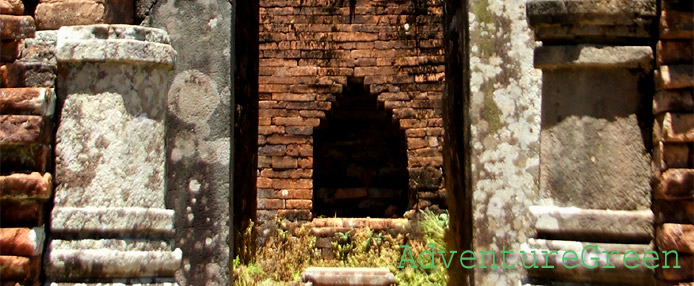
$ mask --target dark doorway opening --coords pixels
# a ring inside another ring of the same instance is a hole
[[[379,107],[375,95],[371,95],[363,83],[363,78],[350,77],[342,93],[335,102],[331,111],[314,131],[313,211],[316,216],[359,217],[399,217],[407,210],[408,198],[407,144],[404,131],[400,129],[398,122],[392,118],[392,114]]]

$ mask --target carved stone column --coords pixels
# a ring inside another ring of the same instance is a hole
[[[117,279],[136,279],[141,283],[170,281],[181,262],[181,251],[173,247],[173,211],[165,208],[165,122],[167,106],[168,75],[173,66],[176,53],[170,45],[168,35],[163,30],[126,25],[91,25],[64,27],[59,30],[57,39],[59,120],[56,138],[56,190],[51,218],[51,239],[46,257],[46,272],[49,282],[85,282],[90,281],[111,282]]]

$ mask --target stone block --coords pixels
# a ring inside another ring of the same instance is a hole
[[[660,20],[660,39],[694,39],[694,18],[691,11],[662,10]]]
[[[30,16],[24,16],[6,15],[0,14],[0,40],[7,40],[27,38],[33,37],[36,29],[34,22],[34,19]]]
[[[694,110],[694,95],[692,89],[678,89],[676,90],[665,90],[657,92],[654,96],[653,103],[653,114],[658,114],[669,111],[674,112],[689,112]]]
[[[671,223],[694,224],[694,200],[683,199],[675,200],[667,200],[655,199],[653,202],[653,209],[657,224],[666,223]]]
[[[0,199],[28,199],[45,200],[51,197],[52,191],[52,177],[50,173],[46,173],[43,175],[37,172],[33,172],[30,174],[17,173],[5,176],[0,176]]]
[[[672,142],[694,142],[694,113],[673,113],[667,112],[656,117],[654,124],[654,136],[653,140],[657,141]]]
[[[653,52],[651,48],[646,46],[611,46],[589,45],[573,45],[569,46],[543,46],[535,48],[534,57],[534,66],[540,69],[573,68],[640,68],[644,70],[650,70],[652,66]]]
[[[175,271],[179,269],[182,257],[180,248],[173,251],[146,251],[130,250],[124,251],[107,248],[77,249],[51,243],[46,255],[45,272],[51,279],[60,280],[82,278],[98,278],[102,279],[115,278],[140,278],[173,277]]]
[[[651,112],[642,108],[642,100],[648,95],[639,87],[647,82],[648,71],[635,72],[625,68],[588,68],[578,67],[543,70],[540,146],[540,194],[542,198],[552,199],[557,206],[591,209],[635,210],[649,208],[651,192],[650,181],[650,157],[644,140],[651,140],[639,119],[642,114]]]
[[[0,0],[0,14],[11,15],[22,15],[24,12],[24,6],[21,0]]]
[[[668,65],[660,66],[655,73],[656,90],[687,88],[689,89],[694,88],[694,64],[681,64],[677,65]]]
[[[395,276],[386,268],[339,268],[317,267],[310,267],[302,272],[302,282],[309,282],[317,286],[333,286],[342,285],[365,286],[383,286],[395,284]]]
[[[12,171],[21,172],[30,171],[45,172],[49,169],[53,160],[52,153],[52,146],[48,145],[38,144],[6,143],[0,143],[0,166],[0,171],[4,173],[14,172]]]
[[[694,41],[688,40],[680,40],[672,41],[668,40],[662,41],[663,40],[657,42],[656,49],[657,61],[658,65],[685,64],[694,62]]]
[[[10,88],[25,87],[54,87],[56,77],[57,65],[46,62],[28,62],[19,60],[12,63],[0,66],[0,87]]]
[[[23,115],[0,115],[0,144],[39,144],[50,144],[52,140],[52,121],[41,116]]]
[[[84,237],[97,236],[120,237],[167,237],[173,234],[173,220],[174,210],[150,208],[126,207],[119,208],[111,207],[84,207],[80,208],[68,207],[56,207],[52,209],[51,218],[51,230],[52,234],[58,237]]]
[[[54,113],[56,97],[55,96],[52,88],[0,88],[0,114],[29,115],[52,117]]]
[[[538,238],[565,239],[585,241],[618,241],[628,243],[646,243],[652,240],[653,233],[654,213],[650,210],[643,210],[627,211],[569,208],[565,208],[546,206],[530,206],[530,212],[534,220]]]
[[[35,15],[37,28],[40,30],[55,30],[65,26],[100,24],[132,24],[134,13],[134,5],[132,0],[41,0],[36,8]]]
[[[681,253],[694,254],[694,225],[690,224],[677,224],[667,223],[659,226],[656,232],[656,244],[659,249],[668,251],[671,250],[675,250]]]
[[[694,199],[694,169],[669,169],[662,173],[659,179],[659,182],[654,190],[654,197],[661,199],[684,199],[689,198]]]
[[[588,282],[601,285],[601,283],[617,283],[621,285],[654,285],[654,273],[643,265],[643,257],[656,258],[653,254],[645,255],[647,251],[653,250],[653,246],[646,244],[622,244],[569,241],[531,239],[520,247],[523,252],[526,265],[531,266],[533,262],[539,267],[527,269],[529,276],[535,278],[550,279],[554,281],[577,282]],[[630,265],[638,264],[639,268],[631,269],[624,266],[624,256],[627,251],[635,251],[636,255],[630,252],[628,258],[638,257],[638,261],[626,261]],[[569,251],[577,253],[578,260],[562,260],[565,254],[567,258],[575,257]],[[656,265],[658,260],[651,260],[649,265]],[[581,264],[581,257],[585,257],[585,265]],[[602,268],[609,264],[615,268]],[[555,267],[551,269],[542,267],[547,265]],[[576,266],[570,269],[563,265]],[[597,266],[594,270],[586,266]],[[515,260],[520,264],[516,267],[522,267],[519,260]],[[549,253],[556,250],[556,253]],[[609,256],[605,251],[610,252]]]
[[[0,255],[0,269],[3,269],[0,273],[0,280],[21,281],[37,281],[39,277],[41,261],[40,257],[36,257],[32,258],[26,257],[4,255]]]
[[[22,44],[22,40],[0,40],[0,62],[12,62],[16,60],[20,55]]]
[[[43,250],[43,246],[45,235],[42,227],[37,227],[33,228],[0,228],[0,255],[8,255],[32,257],[36,257],[41,256]]]
[[[22,50],[21,61],[26,62],[44,62],[53,65],[57,65],[56,56],[57,30],[51,30],[49,31],[36,31],[34,38],[28,38],[23,40],[24,45]]]
[[[44,218],[44,202],[33,200],[14,200],[2,199],[0,202],[0,224],[4,227],[32,227],[42,225]]]

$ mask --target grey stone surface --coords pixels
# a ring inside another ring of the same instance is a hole
[[[530,210],[538,237],[587,241],[613,241],[647,243],[652,239],[653,231],[654,215],[650,209],[633,211],[605,210],[554,207],[548,206],[532,206]]]
[[[603,283],[619,283],[619,285],[655,285],[654,271],[644,266],[644,256],[655,258],[656,254],[646,252],[654,249],[652,245],[615,244],[566,241],[530,240],[528,244],[523,245],[521,249],[524,253],[526,264],[530,266],[534,260],[538,268],[530,268],[528,272],[530,277],[541,279],[551,279],[555,281],[588,282],[592,285]],[[630,266],[639,265],[633,270],[625,266],[624,258],[626,251],[635,251],[636,254],[630,252],[626,258],[638,258],[638,260],[625,262]],[[648,260],[650,266],[657,265],[658,261]],[[578,260],[568,260],[563,257],[571,258],[576,257]],[[553,266],[554,268],[543,268],[543,266]],[[608,265],[615,268],[603,268]],[[575,256],[569,251],[576,252]],[[550,251],[557,251],[557,253],[550,253]],[[616,250],[619,253],[611,253]],[[605,251],[610,252],[609,256]]]
[[[125,65],[105,63],[87,63],[70,67],[61,73],[61,83],[65,85],[57,96],[63,101],[61,119],[56,135],[56,187],[55,206],[149,207],[164,208],[165,186],[164,182],[165,168],[164,140],[167,81],[168,70],[151,65]]]
[[[542,119],[541,143],[540,191],[545,204],[566,207],[627,210],[647,209],[650,205],[650,155],[646,146],[652,144],[646,120],[651,110],[643,108],[643,103],[647,96],[641,86],[646,83],[649,72],[619,68],[579,68],[543,70]]]
[[[657,17],[656,0],[611,0],[598,2],[577,0],[531,0],[527,4],[528,21],[534,30],[536,39],[548,42],[554,41],[588,42],[598,43],[609,42],[622,42],[628,39],[646,39],[652,36]]]
[[[79,278],[127,278],[150,277],[171,277],[181,264],[181,250],[169,251],[119,251],[106,248],[96,249],[81,249],[59,248],[55,247],[51,244],[45,258],[45,272],[53,280],[59,280]]]
[[[53,239],[50,244],[53,249],[71,249],[75,250],[98,249],[108,249],[116,251],[172,251],[173,247],[171,241],[161,240],[135,239],[91,239],[67,240]]]
[[[650,70],[653,64],[653,52],[651,48],[646,46],[610,46],[588,45],[573,45],[569,46],[543,46],[535,49],[534,58],[534,62],[535,68],[543,69],[584,67],[588,68],[592,67],[597,68],[601,67],[624,68],[640,68],[644,70]]]
[[[177,52],[176,70],[171,74],[168,101],[166,142],[167,148],[167,206],[175,209],[176,246],[183,250],[183,266],[176,274],[176,281],[182,285],[229,285],[229,228],[231,215],[229,211],[230,193],[229,169],[230,157],[230,136],[231,66],[232,60],[230,55],[231,39],[232,8],[230,2],[225,0],[180,1],[172,0],[161,0],[154,3],[142,25],[165,29],[171,37],[171,44]]]
[[[139,26],[123,25],[91,25],[87,26],[73,26],[63,27],[58,30],[58,39],[56,56],[60,62],[114,62],[137,63],[153,63],[173,66],[175,59],[176,53],[169,43],[168,35],[162,30]]]
[[[172,235],[174,231],[173,226],[173,221],[174,211],[165,209],[144,208],[132,207],[83,207],[79,208],[69,207],[61,207],[57,206],[52,210],[51,217],[51,231],[56,235],[75,234],[83,237],[96,235],[123,236],[163,236]]]
[[[470,148],[472,199],[472,226],[464,226],[472,228],[473,251],[488,250],[500,251],[504,245],[507,249],[518,249],[532,234],[532,224],[527,208],[538,200],[538,186],[541,72],[533,68],[533,51],[535,44],[532,33],[527,24],[526,1],[497,1],[475,0],[469,2],[469,13],[470,123]],[[509,269],[486,269],[474,268],[474,285],[513,285],[524,279],[525,270],[521,268]],[[459,115],[453,120],[463,120],[461,109]],[[497,263],[502,263],[498,256]]]
[[[308,267],[302,274],[302,282],[310,282],[314,285],[319,286],[357,285],[364,286],[383,286],[395,284],[395,276],[386,268],[341,268],[319,267]]]

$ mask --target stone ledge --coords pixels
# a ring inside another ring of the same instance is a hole
[[[75,208],[71,207],[57,207],[52,210],[51,219],[51,230],[54,235],[63,236],[68,235],[93,236],[137,237],[146,236],[163,236],[167,237],[173,235],[173,221],[174,211],[166,209],[143,208],[133,207],[112,208],[94,207]]]
[[[694,169],[669,169],[661,174],[658,184],[654,189],[654,197],[660,199],[694,199]]]
[[[694,88],[694,64],[681,64],[677,65],[668,65],[660,66],[655,72],[655,81],[657,90],[670,89],[690,88]]]
[[[677,90],[666,90],[657,92],[654,96],[653,103],[653,114],[658,114],[669,111],[676,112],[691,112],[694,108],[694,95],[692,89],[679,89]]]
[[[653,250],[653,246],[649,244],[622,244],[573,241],[541,240],[530,239],[527,244],[521,245],[521,250],[525,252],[524,259],[527,265],[533,265],[527,262],[534,260],[532,251],[535,251],[535,260],[539,268],[528,268],[528,276],[536,278],[550,278],[554,281],[585,282],[598,283],[619,283],[619,285],[644,285],[653,284],[653,271],[642,266],[636,269],[630,269],[624,266],[623,258],[626,251],[631,250],[636,252],[641,265],[646,252]],[[563,265],[561,257],[568,251],[576,251],[579,260],[565,263],[569,265],[578,265],[578,268],[568,269]],[[593,269],[587,268],[581,265],[580,258],[584,249],[586,249],[586,264],[592,266],[591,262],[597,260],[597,268]],[[605,252],[619,251],[619,254],[611,254],[608,258]],[[585,248],[594,244],[598,249],[597,254],[593,248]],[[610,264],[616,268],[602,268],[607,265],[608,259]],[[546,265],[552,265],[554,269],[542,269]],[[549,255],[549,259],[544,255],[543,251]],[[557,254],[551,254],[550,251],[557,251]],[[657,260],[650,263],[657,263]]]
[[[173,67],[176,55],[175,51],[169,44],[168,35],[162,30],[137,26],[119,25],[91,25],[87,26],[63,27],[58,31],[57,56],[59,62],[89,61],[98,62],[121,62],[162,64]]]
[[[0,14],[0,40],[20,39],[33,37],[35,32],[35,28],[34,19],[30,16],[24,16],[4,15]]]
[[[52,140],[52,122],[40,116],[26,115],[0,115],[0,143],[36,144],[50,144]]]
[[[0,255],[0,269],[3,269],[0,273],[0,281],[4,280],[15,281],[38,281],[40,270],[40,257],[31,258],[25,257]]]
[[[395,282],[395,276],[386,268],[341,268],[319,267],[309,267],[302,272],[302,282],[310,282],[315,286],[338,286],[342,285],[365,286],[382,286],[393,285]]]
[[[118,251],[105,248],[101,249],[63,249],[55,248],[51,242],[46,254],[45,269],[47,276],[54,280],[59,280],[81,278],[140,278],[173,277],[174,273],[180,268],[182,257],[180,248],[173,251]]]
[[[0,0],[0,14],[13,15],[22,15],[24,12],[24,6],[21,0]]]
[[[611,0],[599,1],[567,0],[532,0],[527,3],[526,9],[529,25],[534,26],[540,24],[581,24],[583,23],[593,25],[629,25],[640,19],[645,19],[654,20],[657,16],[655,0]]]
[[[50,173],[46,173],[43,175],[37,172],[33,172],[30,174],[17,173],[6,176],[0,176],[0,199],[30,199],[45,200],[51,197],[52,191],[52,177]]]
[[[652,240],[654,216],[651,210],[627,211],[571,208],[547,206],[530,206],[530,212],[535,222],[535,227],[538,237],[553,239],[565,239],[587,241],[618,241],[628,243],[643,242],[647,243]]]
[[[650,70],[652,66],[653,53],[651,48],[646,46],[610,46],[588,45],[575,45],[571,46],[544,46],[535,48],[534,63],[535,68],[543,69],[564,68],[640,68],[644,70]]]
[[[656,117],[654,124],[653,135],[653,141],[676,142],[694,142],[694,113],[673,113],[667,112]]]
[[[41,256],[43,249],[43,245],[45,236],[43,227],[37,227],[33,228],[0,228],[0,255],[11,255],[32,257],[33,256]]]
[[[694,225],[690,224],[678,224],[666,223],[658,227],[656,233],[656,244],[660,250],[675,250],[682,253],[694,254]]]
[[[54,113],[56,98],[52,88],[0,88],[0,114],[33,115],[52,117]]]

